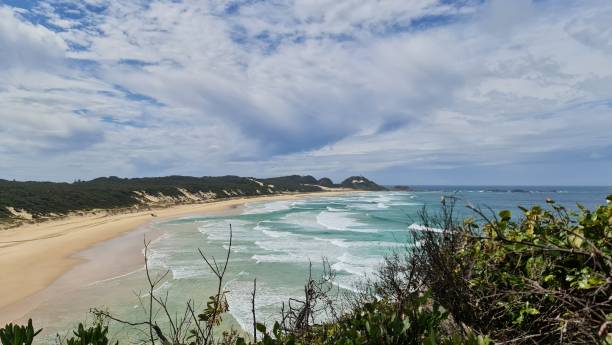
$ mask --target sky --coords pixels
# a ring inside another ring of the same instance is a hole
[[[114,175],[122,177],[180,175],[204,176],[229,174],[262,177],[296,174],[326,175],[337,181],[349,175],[363,175],[387,184],[612,185],[612,1],[606,0],[284,0],[140,0],[120,1],[98,0],[0,0],[0,179],[69,181]]]

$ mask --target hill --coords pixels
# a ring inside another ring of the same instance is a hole
[[[324,183],[324,189],[317,179],[311,176],[295,175],[261,179],[235,176],[201,177],[178,176],[136,178],[102,177],[87,181],[78,181],[73,183],[27,182],[0,180],[0,220],[19,220],[41,219],[69,214],[73,212],[103,209],[107,210],[172,205],[186,203],[204,202],[216,199],[245,196],[269,195],[283,193],[308,192],[319,192],[329,187],[328,178],[321,179]],[[350,189],[361,189],[374,183],[366,179],[369,183],[341,186]]]
[[[351,176],[343,181],[340,185],[340,187],[360,190],[377,191],[382,191],[387,190],[386,188],[381,186],[370,180],[362,176]]]
[[[318,180],[318,185],[325,187],[331,188],[336,187],[336,186],[331,179],[325,177]]]

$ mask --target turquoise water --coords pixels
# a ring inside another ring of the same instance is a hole
[[[410,234],[409,227],[418,222],[418,213],[424,206],[433,211],[437,210],[442,195],[454,195],[458,197],[457,210],[462,215],[470,214],[465,204],[488,206],[496,210],[507,209],[518,211],[517,205],[543,204],[547,197],[572,207],[578,202],[590,207],[605,202],[605,196],[612,193],[610,188],[500,187],[423,187],[421,192],[388,192],[354,193],[341,196],[325,197],[315,196],[300,200],[248,203],[238,215],[219,217],[191,217],[159,224],[168,228],[182,226],[183,231],[169,232],[152,246],[152,264],[156,269],[170,269],[173,278],[167,283],[175,286],[197,286],[213,278],[193,248],[198,247],[218,258],[223,256],[223,250],[227,248],[230,223],[233,229],[232,255],[226,288],[229,292],[230,312],[239,324],[248,330],[251,319],[250,302],[253,279],[257,278],[257,309],[261,319],[270,321],[277,317],[281,302],[300,295],[312,261],[315,274],[319,273],[321,258],[326,258],[337,273],[336,284],[345,289],[351,289],[366,275],[372,275],[387,253],[403,247]]]
[[[605,203],[605,197],[612,193],[611,187],[456,187],[423,186],[412,192],[368,192],[331,196],[314,195],[300,200],[251,202],[225,216],[194,216],[171,220],[161,220],[93,249],[98,253],[115,252],[118,244],[141,239],[143,234],[155,239],[150,246],[149,258],[153,276],[168,272],[154,293],[160,296],[168,295],[170,310],[181,313],[188,299],[194,299],[200,308],[204,307],[207,298],[214,293],[216,280],[199,255],[197,249],[222,261],[229,243],[229,225],[233,230],[233,242],[230,262],[225,282],[232,317],[225,317],[224,327],[251,329],[251,295],[253,279],[257,279],[256,307],[259,321],[270,323],[278,317],[281,303],[303,294],[303,284],[307,278],[311,261],[314,275],[320,274],[322,258],[326,258],[337,273],[335,284],[340,288],[350,290],[367,275],[372,275],[387,253],[402,249],[410,233],[410,226],[419,222],[418,213],[424,206],[434,212],[439,207],[441,195],[458,196],[457,209],[459,216],[471,214],[465,205],[488,206],[495,210],[508,209],[518,213],[518,205],[544,204],[547,198],[552,198],[569,207],[579,203],[589,207]],[[31,315],[43,324],[49,340],[56,333],[76,326],[75,320],[82,320],[91,306],[105,308],[118,317],[132,321],[141,321],[146,316],[138,299],[147,297],[144,270],[136,266],[118,276],[85,284],[64,294],[64,298],[55,298],[43,304]],[[117,338],[139,338],[138,334],[115,325],[110,329]],[[89,267],[94,267],[96,262],[92,260]]]
[[[199,247],[218,258],[222,256],[221,249],[227,249],[230,223],[233,230],[232,254],[226,288],[229,292],[230,312],[241,326],[248,328],[251,318],[250,302],[253,279],[257,277],[257,310],[262,320],[270,320],[277,316],[281,302],[301,294],[304,282],[308,275],[309,263],[313,262],[313,273],[318,274],[321,268],[321,260],[325,257],[337,273],[336,283],[341,287],[349,289],[366,274],[371,274],[389,251],[402,246],[408,233],[407,228],[413,222],[408,218],[416,216],[416,211],[422,207],[422,202],[416,201],[417,196],[398,193],[361,193],[337,197],[314,197],[298,200],[247,204],[239,215],[220,217],[192,217],[168,222],[160,225],[166,227],[190,224],[196,231],[169,234],[152,246],[152,265],[158,269],[171,269],[174,283],[181,284],[188,281],[208,280],[213,279],[199,256],[184,248]]]

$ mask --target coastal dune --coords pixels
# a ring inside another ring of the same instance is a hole
[[[0,287],[0,324],[28,317],[30,311],[42,302],[41,293],[54,282],[68,271],[82,263],[84,259],[76,255],[81,252],[101,242],[108,241],[157,219],[178,217],[193,214],[223,213],[249,202],[268,200],[284,200],[301,198],[311,194],[320,195],[334,195],[347,193],[347,190],[312,193],[286,194],[282,195],[240,198],[196,204],[180,205],[156,210],[112,215],[104,213],[79,215],[35,224],[28,224],[16,228],[0,231],[0,274],[3,278]],[[120,265],[121,259],[115,258],[105,264],[112,265]],[[108,253],[109,258],[114,253]]]

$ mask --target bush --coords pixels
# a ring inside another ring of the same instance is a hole
[[[108,327],[98,323],[94,326],[87,328],[84,327],[82,323],[80,323],[76,331],[72,331],[75,336],[66,340],[66,345],[109,345],[110,342],[107,336],[108,331]],[[114,344],[117,345],[118,341]]]
[[[31,345],[35,336],[39,334],[43,330],[41,329],[35,331],[32,323],[32,319],[29,319],[27,326],[14,325],[11,323],[7,324],[4,328],[0,328],[0,341],[2,345]]]
[[[490,335],[495,341],[519,344],[523,343],[554,344],[560,343],[579,344],[612,342],[612,338],[608,332],[612,315],[611,288],[612,246],[612,205],[601,206],[592,212],[579,205],[579,212],[572,212],[548,199],[546,209],[536,206],[529,209],[522,208],[521,218],[513,219],[510,211],[501,211],[498,216],[489,217],[476,208],[477,220],[468,219],[461,223],[452,220],[452,201],[440,217],[430,217],[424,211],[423,218],[427,227],[441,226],[442,233],[432,232],[415,233],[415,241],[422,243],[411,255],[416,260],[414,275],[432,291],[433,299],[441,304],[461,324],[480,333]]]
[[[279,323],[275,324],[271,335],[266,333],[266,328],[261,324],[258,329],[264,334],[264,338],[259,344],[268,345],[312,344],[329,345],[333,344],[346,345],[357,345],[398,344],[416,345],[423,344],[432,345],[436,344],[447,345],[485,345],[490,344],[490,340],[485,336],[478,336],[472,333],[464,335],[457,333],[449,333],[444,330],[442,325],[447,319],[448,313],[442,310],[438,304],[432,302],[429,293],[424,293],[410,303],[405,303],[402,309],[398,309],[398,305],[385,299],[366,302],[360,307],[343,316],[339,320],[314,326],[308,333],[298,335],[294,332],[283,332]]]

